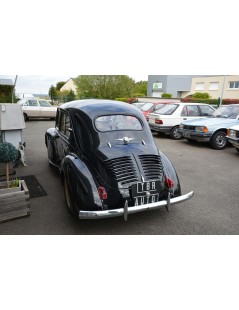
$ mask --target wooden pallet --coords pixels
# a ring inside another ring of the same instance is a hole
[[[24,180],[21,180],[20,183],[21,183],[21,187],[19,191],[8,193],[0,194],[0,222],[3,222],[12,219],[30,215],[30,201],[29,203],[30,198],[28,189]]]

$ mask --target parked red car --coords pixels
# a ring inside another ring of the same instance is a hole
[[[145,116],[148,122],[148,114],[154,112],[154,111],[159,109],[165,106],[165,104],[171,103],[180,102],[180,100],[174,99],[167,99],[157,102],[149,102],[145,103],[141,109],[141,110]]]

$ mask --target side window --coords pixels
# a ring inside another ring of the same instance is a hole
[[[70,118],[69,114],[65,112],[63,112],[61,113],[60,122],[59,131],[65,136],[68,138],[70,135],[70,131],[69,133],[68,128],[70,128],[71,127]]]
[[[214,111],[214,109],[212,107],[208,106],[200,106],[201,114],[203,116],[210,116]]]
[[[188,116],[200,116],[200,112],[199,111],[198,106],[194,105],[189,106],[191,105],[187,106],[188,112]]]
[[[28,105],[32,107],[37,107],[38,106],[37,101],[38,100],[28,100]]]
[[[23,106],[28,106],[28,101],[27,100],[23,100],[19,103]]]
[[[187,106],[184,106],[182,112],[181,111],[181,116],[187,116],[188,114],[187,110]]]

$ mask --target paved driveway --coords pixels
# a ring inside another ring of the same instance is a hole
[[[196,195],[189,201],[173,207],[170,214],[164,209],[135,214],[130,216],[126,224],[122,218],[115,218],[96,220],[79,220],[72,217],[66,209],[64,193],[57,170],[50,168],[47,161],[47,154],[44,142],[44,134],[46,129],[54,126],[54,121],[42,120],[26,122],[27,126],[24,132],[27,148],[26,152],[28,167],[19,167],[16,173],[20,176],[34,174],[49,195],[37,198],[30,199],[31,211],[31,216],[13,220],[0,224],[0,234],[59,234],[63,235],[70,234],[96,234],[100,235],[117,234],[142,234],[146,235],[153,234],[159,235],[164,234],[193,234],[239,234],[239,208],[238,173],[239,155],[232,146],[220,152],[210,149],[207,145],[201,144],[190,145],[186,140],[174,141],[164,136],[154,135],[157,145],[170,159],[174,163],[180,179],[183,193],[194,190]]]

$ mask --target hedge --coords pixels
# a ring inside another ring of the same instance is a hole
[[[219,99],[205,99],[189,98],[182,98],[181,101],[184,102],[194,103],[194,102],[210,104],[211,105],[217,105],[219,101]],[[223,99],[222,102],[223,105],[234,104],[239,104],[239,99]]]

